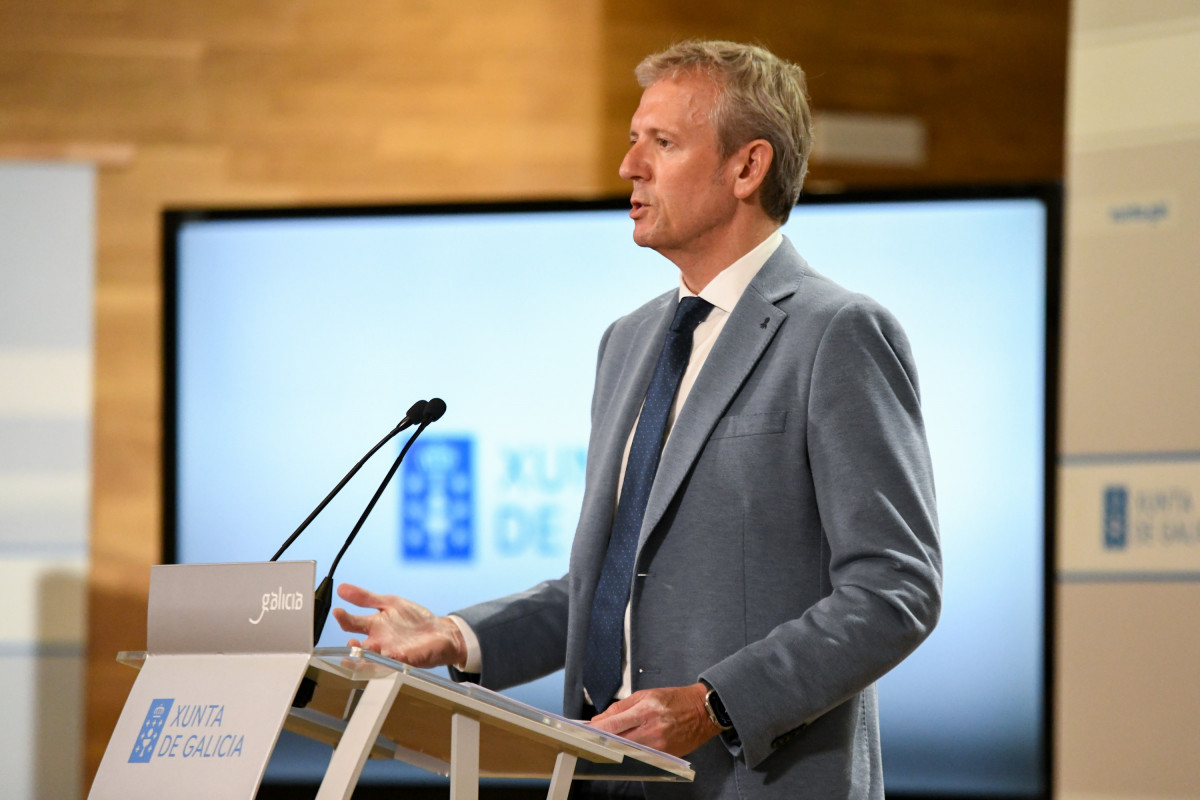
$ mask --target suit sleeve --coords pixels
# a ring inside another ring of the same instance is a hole
[[[807,451],[823,539],[829,558],[829,591],[797,619],[787,621],[703,672],[700,676],[717,690],[734,723],[738,738],[725,744],[754,768],[799,729],[860,692],[905,658],[932,631],[941,610],[941,564],[932,473],[920,406],[918,384],[907,340],[894,318],[866,298],[857,298],[833,314],[816,351],[807,401]]]
[[[473,606],[453,613],[469,625],[479,641],[483,671],[477,675],[469,675],[452,668],[451,676],[458,680],[469,678],[490,689],[499,690],[537,679],[562,668],[565,661],[570,590],[568,575],[558,579],[546,581],[526,591]],[[597,363],[598,370],[615,323],[605,331],[600,342]],[[593,395],[593,414],[600,399]]]
[[[479,640],[482,657],[482,673],[471,678],[487,688],[500,690],[536,679],[562,668],[565,659],[568,606],[567,577],[544,582],[524,592],[473,606],[453,613],[463,619],[472,629]],[[457,680],[467,676],[452,669],[451,673]]]

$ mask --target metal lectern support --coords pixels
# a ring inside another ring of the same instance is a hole
[[[317,795],[317,800],[349,800],[356,785],[366,760],[400,688],[402,677],[400,672],[370,680],[359,697],[339,743],[336,748]]]
[[[555,766],[553,771],[548,794],[548,800],[566,800],[578,758],[565,752],[561,752],[557,755]]]
[[[450,800],[478,800],[480,725],[479,721],[456,712],[452,716],[450,794]]]

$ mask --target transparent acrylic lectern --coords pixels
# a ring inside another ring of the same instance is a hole
[[[694,773],[685,761],[520,702],[473,684],[462,683],[356,648],[311,648],[312,562],[172,566],[152,569],[147,652],[121,652],[117,659],[140,670],[92,787],[90,798],[162,797],[253,798],[281,727],[334,747],[317,799],[350,798],[367,758],[396,759],[450,778],[450,800],[478,800],[480,777],[549,779],[549,800],[565,800],[571,780],[691,781]],[[291,702],[299,687],[312,697],[300,707]]]

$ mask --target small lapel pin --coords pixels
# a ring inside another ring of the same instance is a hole
[[[760,324],[760,328],[762,329],[766,329],[768,325],[769,319],[769,317],[768,317],[763,319],[763,320]]]

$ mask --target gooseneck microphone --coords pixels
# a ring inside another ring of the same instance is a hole
[[[318,641],[331,608],[333,591],[333,576],[338,564],[397,471],[409,449],[429,424],[441,418],[447,408],[445,402],[439,398],[433,398],[423,407],[419,426],[404,446],[383,479],[333,561],[327,574],[320,583],[314,595],[314,644]]]
[[[272,562],[277,560],[370,458],[385,444],[406,428],[423,423],[428,412],[429,403],[424,400],[418,400],[408,410],[404,418],[384,437],[362,457],[287,539],[271,558]],[[439,400],[443,414],[446,406]]]

